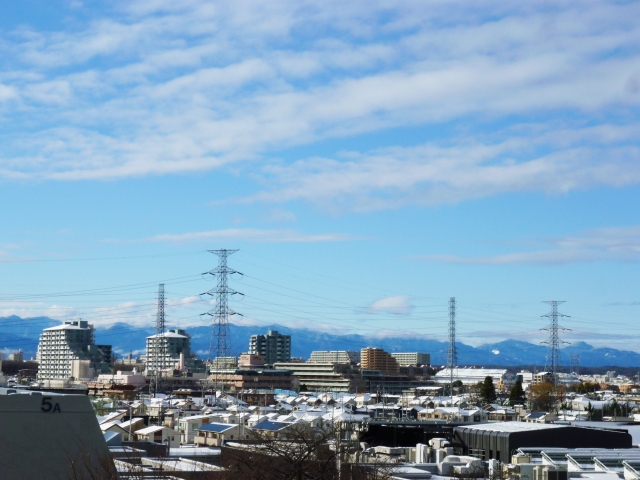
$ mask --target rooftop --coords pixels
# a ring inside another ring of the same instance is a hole
[[[474,425],[466,425],[455,428],[461,428],[499,432],[514,432],[531,431],[551,429],[564,428],[570,426],[568,425],[547,424],[512,421],[508,422],[503,422]]]
[[[164,332],[166,333],[158,334],[147,337],[147,339],[152,338],[160,337],[171,338],[188,338],[187,336],[171,332]]]
[[[199,431],[207,431],[221,433],[233,428],[237,426],[234,424],[226,424],[212,423],[202,425],[202,426],[197,429]]]

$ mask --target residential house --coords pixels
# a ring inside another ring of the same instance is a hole
[[[215,446],[222,446],[225,441],[241,440],[242,439],[247,440],[250,436],[248,429],[242,428],[243,432],[240,432],[241,428],[240,425],[216,423],[209,423],[203,425],[197,429],[194,441],[197,446],[204,446],[208,447]]]
[[[121,441],[131,441],[132,439],[129,435],[129,431],[123,427],[121,423],[118,420],[114,421],[100,424],[100,428],[103,434],[109,432],[116,433],[121,435]]]
[[[491,421],[517,421],[519,416],[516,411],[508,408],[501,408],[499,409],[495,409],[488,412],[488,419]]]
[[[543,412],[537,411],[539,412],[532,412],[526,415],[524,419],[525,422],[536,423],[552,423],[559,418],[557,417],[559,415],[547,412]]]
[[[149,441],[151,442],[167,444],[171,447],[180,447],[180,437],[179,433],[172,429],[162,426],[150,426],[137,431],[135,433],[136,440],[141,441]]]
[[[198,415],[188,417],[180,418],[178,422],[178,429],[181,439],[181,443],[186,444],[193,444],[198,429],[204,425],[213,422],[220,417],[213,415]]]
[[[260,423],[250,428],[251,430],[256,432],[256,433],[265,435],[272,438],[287,438],[287,429],[291,428],[294,423],[284,422],[280,422],[268,420]]]

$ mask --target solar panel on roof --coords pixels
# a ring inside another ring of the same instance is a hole
[[[255,430],[276,431],[291,425],[290,423],[279,422],[265,421],[251,427]]]

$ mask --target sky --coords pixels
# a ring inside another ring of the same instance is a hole
[[[234,324],[262,327],[273,324],[338,333],[358,333],[374,337],[415,336],[447,340],[450,297],[456,297],[457,340],[474,345],[513,339],[544,342],[550,300],[562,301],[562,340],[639,351],[640,171],[639,139],[640,71],[640,1],[543,1],[521,2],[433,1],[250,1],[230,2],[174,1],[100,2],[27,0],[0,4],[0,316],[88,319],[98,327],[123,322],[142,327],[154,325],[158,284],[165,283],[168,324],[184,328],[210,324],[211,297],[203,294],[215,286],[216,278],[202,274],[216,267],[218,258],[207,250],[238,249],[229,259],[231,287],[242,294],[230,298]]]

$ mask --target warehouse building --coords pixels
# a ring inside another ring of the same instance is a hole
[[[524,422],[500,422],[498,423],[455,427],[453,435],[454,442],[460,454],[475,456],[484,460],[491,459],[506,462],[510,461],[512,453],[523,447],[595,448],[632,448],[632,437],[626,430],[620,429],[592,428],[569,425],[528,423]]]

